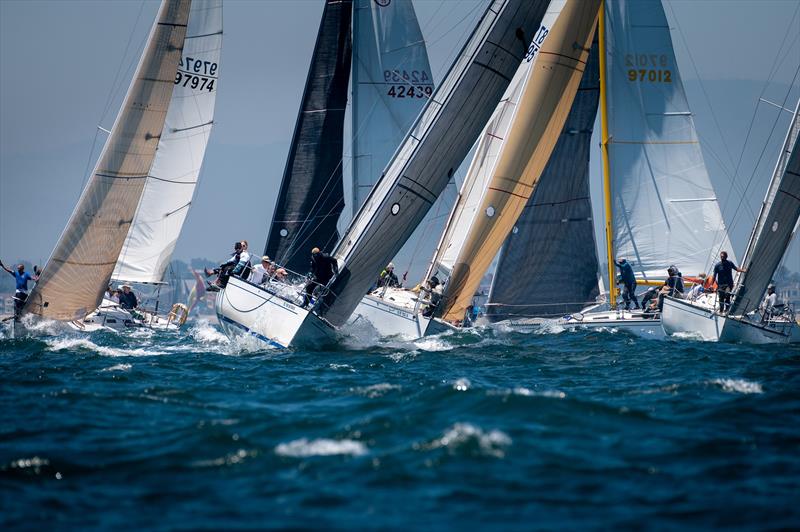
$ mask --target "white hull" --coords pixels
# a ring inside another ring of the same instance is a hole
[[[555,320],[544,319],[511,320],[503,322],[504,327],[513,331],[526,332],[537,330],[541,330],[543,326],[550,325],[567,329],[583,329],[622,330],[640,337],[651,339],[661,339],[665,337],[659,318],[644,317],[641,312],[622,311],[618,313],[614,311],[594,311],[590,312],[579,313]]]
[[[437,318],[429,318],[422,315],[421,309],[423,305],[417,304],[417,294],[407,289],[392,288],[384,291],[379,295],[374,292],[365,296],[361,301],[353,314],[354,319],[367,319],[381,336],[398,336],[408,339],[416,339],[426,336],[460,329]]]
[[[409,339],[416,339],[425,336],[430,320],[417,311],[415,302],[412,298],[410,291],[401,289],[390,289],[381,297],[371,294],[364,296],[353,314],[353,319],[367,319],[381,336],[399,336]]]
[[[716,313],[713,307],[667,297],[664,301],[662,320],[663,329],[667,335],[692,335],[700,337],[703,341],[724,342],[736,342],[754,344],[779,344],[800,341],[797,325],[789,321],[771,322],[765,324],[755,322],[739,316],[727,316]]]
[[[307,346],[318,347],[332,342],[335,338],[335,329],[329,324],[307,309],[276,294],[237,278],[231,277],[226,287],[217,294],[215,307],[220,324],[227,335],[232,338],[243,335],[255,337],[270,346],[280,348]]]
[[[82,320],[67,322],[72,329],[81,332],[93,332],[98,330],[109,329],[117,331],[145,328],[160,330],[177,330],[180,325],[168,319],[149,312],[141,311],[135,316],[129,311],[122,308],[117,304],[109,300],[104,300],[100,307]]]

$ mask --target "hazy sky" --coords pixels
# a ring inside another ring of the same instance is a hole
[[[0,0],[0,259],[25,258],[43,264],[62,231],[106,137],[95,126],[110,128],[159,3],[152,1],[88,1]],[[256,252],[262,249],[284,165],[323,5],[323,1],[225,1],[224,37],[215,123],[198,189],[175,258],[221,257],[235,239],[247,238]],[[742,252],[788,124],[789,114],[757,100],[761,97],[793,108],[800,94],[796,75],[800,58],[800,0],[665,0],[678,59],[706,159],[737,254]],[[456,1],[424,0],[415,2],[437,83],[481,12],[486,0]],[[787,265],[800,270],[800,246],[793,246]],[[594,183],[599,183],[599,165],[592,165]],[[752,119],[755,125],[744,145]]]

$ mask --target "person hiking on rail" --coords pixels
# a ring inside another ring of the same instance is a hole
[[[236,241],[234,247],[234,251],[231,257],[217,268],[210,270],[207,268],[203,269],[206,277],[216,274],[218,278],[206,288],[209,291],[218,291],[226,286],[231,270],[239,263],[242,250],[242,245],[241,241]]]
[[[397,276],[394,272],[394,265],[391,261],[386,267],[380,274],[376,284],[376,288],[388,287],[393,288],[401,286],[399,280]]]
[[[310,271],[311,277],[305,287],[305,294],[302,306],[305,308],[311,301],[311,297],[316,286],[325,286],[333,277],[339,273],[337,260],[333,257],[320,251],[319,247],[314,247],[311,252]]]
[[[28,296],[28,281],[37,281],[39,277],[38,267],[34,265],[34,277],[25,271],[25,266],[20,263],[17,267],[15,272],[5,266],[0,259],[0,267],[11,275],[15,277],[16,285],[15,289],[14,302],[15,309],[14,314],[14,319],[18,320],[25,302]]]

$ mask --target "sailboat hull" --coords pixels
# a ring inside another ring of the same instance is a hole
[[[364,296],[354,312],[354,319],[366,319],[378,332],[382,336],[398,336],[409,339],[415,339],[424,336],[431,320],[422,316],[421,313],[415,311],[415,305],[408,297],[402,298],[409,291],[403,290],[390,289],[383,297],[371,294]],[[406,306],[401,303],[407,299],[411,304]]]
[[[727,316],[716,313],[712,307],[698,305],[691,302],[667,297],[664,301],[662,324],[665,334],[672,336],[677,335],[695,336],[705,341],[757,344],[783,344],[798,341],[797,325],[789,321],[759,323],[737,316]]]
[[[218,293],[215,302],[215,308],[220,324],[227,335],[231,338],[246,336],[253,337],[274,348],[303,347],[317,348],[334,342],[336,329],[310,311],[270,291],[237,278],[231,277],[226,288]]]
[[[623,311],[619,313],[615,311],[591,311],[589,312],[578,313],[554,320],[538,318],[519,320],[510,320],[501,322],[506,330],[522,332],[539,331],[549,326],[571,330],[580,329],[586,329],[616,331],[623,331],[646,339],[663,339],[665,335],[659,318],[646,317],[640,312]]]

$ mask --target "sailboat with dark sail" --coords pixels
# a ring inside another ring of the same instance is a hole
[[[292,287],[284,282],[277,291],[255,286],[234,277],[216,299],[217,314],[229,334],[243,331],[271,344],[285,347],[301,343],[317,345],[321,341],[331,338],[338,327],[344,325],[374,280],[376,274],[401,248],[445,187],[499,100],[527,50],[527,38],[539,25],[547,5],[546,1],[496,0],[489,7],[444,80],[426,101],[426,105],[341,239],[333,255],[339,266],[339,273],[325,286],[318,287],[311,308],[304,307],[300,299],[303,285]],[[304,220],[313,227],[328,217]],[[322,202],[331,200],[326,190],[318,199]],[[338,196],[339,184],[328,189]],[[329,210],[334,212],[336,202],[332,201]]]

